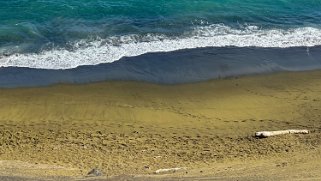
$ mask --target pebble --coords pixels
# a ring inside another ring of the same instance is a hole
[[[95,168],[93,169],[89,172],[88,173],[87,175],[90,176],[102,176],[102,173],[99,169]]]

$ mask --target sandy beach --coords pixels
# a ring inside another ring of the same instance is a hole
[[[98,168],[103,174],[102,178],[112,179],[123,178],[138,180],[159,179],[157,180],[183,178],[187,180],[203,179],[214,180],[282,180],[321,179],[321,120],[321,71],[309,71],[311,72],[280,73],[239,77],[190,84],[172,85],[160,85],[137,82],[114,81],[80,85],[58,85],[34,88],[0,89],[0,176],[19,176],[29,178],[83,179],[91,169]],[[286,135],[262,139],[258,139],[253,136],[257,130],[308,129],[311,133],[307,135]],[[160,175],[153,174],[157,169],[179,167],[186,169],[172,174]]]

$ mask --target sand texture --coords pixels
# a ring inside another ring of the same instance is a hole
[[[0,89],[0,161],[0,175],[55,178],[82,178],[93,168],[98,168],[104,176],[129,175],[122,178],[139,179],[183,178],[193,180],[198,177],[220,180],[228,179],[265,180],[269,179],[288,180],[307,178],[314,179],[321,178],[321,71],[314,72],[284,73],[217,80],[200,83],[177,85],[158,85],[134,82],[109,82],[84,85],[57,85],[48,87],[36,88]],[[272,130],[281,130],[283,129],[308,129],[312,133],[305,135],[285,135],[262,139],[253,138],[255,131]],[[154,172],[160,168],[184,167],[186,170],[171,174],[155,176]]]

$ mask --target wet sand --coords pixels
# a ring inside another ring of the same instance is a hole
[[[159,179],[188,178],[192,180],[198,178],[227,179],[265,180],[266,176],[279,179],[321,178],[320,168],[321,158],[321,109],[321,71],[282,73],[216,80],[199,83],[176,85],[158,85],[135,82],[106,82],[82,85],[59,85],[37,88],[0,89],[0,169],[0,176],[21,176],[43,178],[69,178],[82,179],[94,167],[102,171],[104,176],[133,175],[138,179]],[[309,129],[311,133],[307,135],[287,135],[264,139],[253,138],[254,132],[264,130],[279,130],[281,129]],[[153,174],[158,168],[185,167],[185,171],[160,176]]]

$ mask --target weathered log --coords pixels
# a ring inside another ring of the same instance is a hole
[[[169,168],[167,169],[159,169],[155,171],[155,174],[161,174],[174,173],[178,171],[184,170],[187,168]]]
[[[271,131],[263,131],[257,132],[255,133],[255,137],[264,138],[265,138],[278,135],[291,134],[307,134],[310,132],[307,130],[298,130],[290,129],[292,130],[287,130]]]

